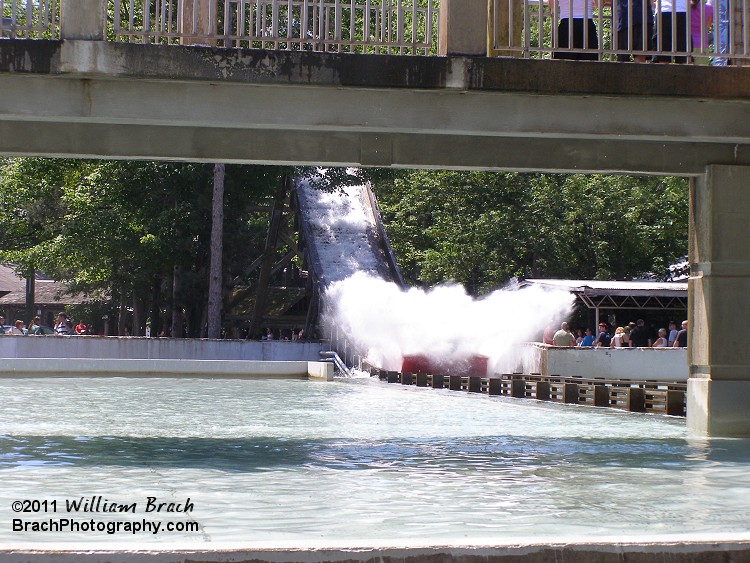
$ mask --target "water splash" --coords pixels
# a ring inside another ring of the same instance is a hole
[[[359,352],[375,365],[391,370],[400,370],[403,355],[425,355],[439,363],[479,355],[489,357],[489,373],[512,371],[519,363],[519,343],[537,338],[550,319],[562,319],[570,313],[574,298],[569,292],[531,287],[519,288],[517,284],[511,284],[481,298],[472,298],[460,284],[441,285],[429,290],[416,289],[402,290],[397,285],[363,273],[356,273],[347,279],[331,284],[325,294],[332,311],[324,321],[339,327]]]

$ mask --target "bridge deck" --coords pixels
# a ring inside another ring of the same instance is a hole
[[[3,40],[0,44],[0,154],[302,164],[646,173],[691,175],[703,173],[707,163],[750,165],[750,73],[746,67],[729,68],[496,58],[385,56],[121,44],[91,41],[61,41]]]

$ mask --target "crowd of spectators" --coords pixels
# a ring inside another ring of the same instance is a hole
[[[711,64],[715,66],[726,66],[729,62],[726,56],[731,45],[729,29],[731,8],[728,0],[546,0],[552,10],[558,10],[557,44],[559,48],[552,56],[557,59],[597,60],[598,34],[593,10],[612,5],[613,19],[612,44],[619,52],[616,59],[622,62],[633,60],[637,62],[686,63],[693,59],[683,55],[673,57],[672,53],[687,53],[691,51],[712,52]],[[577,49],[580,51],[566,51],[566,49]],[[655,51],[659,53],[646,56]],[[714,1],[717,5],[714,11]]]
[[[604,321],[599,322],[596,333],[590,328],[581,328],[571,331],[568,322],[562,322],[558,331],[554,329],[556,324],[552,322],[546,326],[543,336],[543,343],[556,346],[606,348],[652,348],[687,347],[687,332],[688,320],[682,321],[679,331],[675,321],[669,321],[668,328],[655,329],[651,324],[647,326],[643,318],[623,326],[611,327]]]
[[[51,334],[60,335],[78,335],[89,334],[87,326],[83,320],[79,320],[75,325],[65,312],[60,312],[53,327],[44,326],[40,317],[36,316],[26,325],[21,319],[17,320],[11,325],[5,325],[5,318],[0,314],[0,335],[6,334],[19,335],[47,335]]]

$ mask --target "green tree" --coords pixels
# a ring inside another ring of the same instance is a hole
[[[503,284],[513,277],[560,277],[590,279],[626,279],[665,271],[666,266],[687,252],[687,192],[685,179],[671,178],[435,171],[370,171],[369,175],[376,191],[390,238],[406,279],[414,283],[433,284],[450,279],[464,284],[470,292],[478,294]]]
[[[189,334],[199,336],[204,326],[211,222],[212,166],[203,164],[146,162],[66,161],[50,159],[15,159],[3,161],[0,171],[0,212],[7,227],[3,230],[0,260],[24,266],[30,263],[56,279],[67,281],[73,290],[98,294],[119,306],[123,312],[130,306],[133,310],[133,334],[141,334],[150,309],[153,331],[159,330],[160,309],[166,306],[184,311]],[[273,167],[227,166],[225,205],[226,225],[224,264],[232,280],[257,250],[256,240],[262,240],[266,228],[251,208],[272,192],[283,169]],[[180,277],[179,283],[174,283],[175,271]]]

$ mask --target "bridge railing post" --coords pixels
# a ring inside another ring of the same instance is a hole
[[[61,0],[60,39],[79,40],[103,41],[105,37],[106,19],[106,3],[101,0]]]
[[[488,7],[487,0],[441,0],[439,18],[439,42],[438,51],[441,56],[452,55],[487,55]]]

